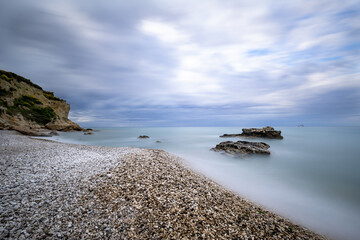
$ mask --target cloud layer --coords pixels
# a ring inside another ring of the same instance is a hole
[[[3,1],[0,5],[0,68],[21,74],[66,100],[72,105],[71,118],[86,126],[201,126],[312,125],[359,125],[360,121],[360,1],[216,1],[149,1],[64,1],[31,1]]]

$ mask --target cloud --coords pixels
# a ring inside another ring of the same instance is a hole
[[[170,1],[155,0],[151,1],[110,1],[106,2],[70,1],[33,2],[21,1],[0,3],[0,26],[2,34],[0,41],[0,64],[3,69],[15,72],[29,78],[46,89],[67,100],[72,105],[71,118],[87,125],[135,126],[184,125],[251,125],[272,122],[291,126],[298,119],[310,124],[358,125],[359,105],[349,105],[349,101],[360,102],[359,62],[360,36],[360,8],[356,1],[329,1],[325,0],[313,2],[293,1]],[[330,122],[320,122],[332,113],[336,119]]]

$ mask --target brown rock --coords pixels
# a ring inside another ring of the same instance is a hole
[[[20,133],[24,135],[31,136],[44,137],[48,137],[52,136],[51,134],[40,132],[36,130],[31,129],[23,127],[22,127],[16,126],[18,127],[13,127],[10,129],[15,130]]]

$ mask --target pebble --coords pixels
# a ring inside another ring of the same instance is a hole
[[[20,135],[12,131],[0,131],[0,239],[180,239],[324,239],[323,237],[266,210],[229,191],[207,178],[185,167],[181,159],[165,151],[133,148],[117,148],[66,144],[36,139]]]

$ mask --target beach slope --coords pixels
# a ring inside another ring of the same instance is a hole
[[[154,150],[130,148],[119,148],[73,145],[29,138],[10,131],[0,131],[1,200],[0,205],[0,239],[21,239],[38,238],[58,239],[63,238],[82,239],[325,239],[320,236],[307,230],[240,197],[212,181],[186,167],[178,157],[161,150]]]

